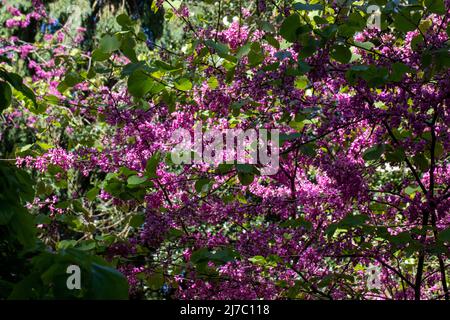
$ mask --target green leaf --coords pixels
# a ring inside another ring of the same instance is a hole
[[[308,34],[307,34],[300,36],[299,41],[303,47],[300,51],[298,55],[299,58],[306,58],[312,56],[316,51],[318,47],[319,43],[314,37]]]
[[[227,60],[233,63],[237,63],[237,58],[229,54],[229,49],[228,45],[223,43],[217,42],[214,41],[209,39],[205,41],[205,43],[209,48],[213,49],[218,56]]]
[[[11,88],[9,84],[3,81],[0,81],[0,113],[10,105],[12,100],[12,92]]]
[[[45,101],[51,103],[49,104],[58,105],[60,101],[60,99],[59,98],[53,95],[46,95],[44,98]]]
[[[269,35],[265,35],[264,38],[270,45],[278,50],[280,49],[280,44],[278,40],[277,40],[273,37]]]
[[[339,222],[339,226],[350,227],[358,226],[362,225],[369,219],[367,216],[361,215],[351,215],[347,216]]]
[[[126,279],[120,272],[109,266],[96,263],[92,263],[91,268],[91,289],[88,294],[86,298],[95,299],[113,299],[117,300],[118,299],[123,300],[128,299],[128,283]]]
[[[429,163],[429,162],[423,153],[418,153],[420,154],[416,154],[413,158],[414,164],[422,171],[424,171],[428,170],[430,164]]]
[[[215,77],[213,76],[209,78],[207,82],[209,87],[212,89],[216,89],[219,85],[218,79]]]
[[[294,3],[293,6],[294,9],[300,11],[309,11],[322,10],[324,9],[323,5],[316,3],[317,4],[301,3]]]
[[[341,45],[337,45],[333,46],[331,53],[330,52],[331,57],[338,61],[342,63],[348,63],[350,60],[352,56],[352,54],[349,48],[345,46]]]
[[[193,86],[190,80],[186,78],[181,78],[175,82],[175,86],[178,90],[183,91],[187,91],[191,90]]]
[[[127,83],[128,89],[131,95],[137,98],[141,98],[142,97],[151,90],[154,84],[154,80],[143,72],[144,71],[138,69],[138,70],[134,71],[128,79]]]
[[[137,70],[142,70],[145,65],[145,64],[142,60],[141,62],[135,63],[130,63],[124,66],[122,70],[122,75],[125,76],[129,76],[132,74]]]
[[[371,42],[365,41],[367,42],[355,42],[355,46],[359,47],[357,48],[362,48],[366,50],[371,50],[374,46],[375,45]]]
[[[120,48],[121,52],[134,63],[138,63],[138,59],[135,50],[136,42],[132,37],[128,35],[122,39],[122,42]]]
[[[71,248],[58,250],[58,254],[44,251],[30,260],[31,268],[28,276],[14,287],[13,291],[9,297],[11,299],[32,299],[45,297],[55,299],[78,299],[82,298],[91,300],[94,299],[128,299],[128,284],[125,277],[121,273],[114,269],[104,260],[100,257],[91,255],[84,251],[87,249]],[[67,269],[68,265],[77,265],[81,270],[81,290],[68,290],[66,283],[68,278]],[[88,248],[92,246],[93,241],[82,241],[82,248]],[[58,244],[61,247],[69,247],[71,240],[65,245]]]
[[[419,25],[419,30],[420,28],[421,33],[426,34],[428,30],[432,25],[432,21],[429,19],[424,19],[426,20],[422,20]]]
[[[413,50],[417,50],[420,44],[424,43],[424,37],[420,34],[416,36],[411,40],[411,47]]]
[[[68,249],[68,248],[72,248],[76,246],[77,242],[76,240],[62,240],[58,242],[56,246],[57,250]]]
[[[236,67],[232,67],[234,68],[231,68],[227,71],[226,76],[226,81],[227,83],[231,83],[231,82],[234,78],[236,70]]]
[[[312,69],[310,65],[307,63],[299,59],[298,64],[298,68],[297,68],[300,74],[305,74],[311,70]]]
[[[289,126],[299,132],[302,131],[306,123],[303,121],[290,121],[288,124]]]
[[[366,161],[375,161],[379,159],[380,159],[385,150],[385,145],[383,144],[379,144],[366,150],[363,155],[363,159]]]
[[[152,1],[151,4],[151,10],[155,15],[159,10],[160,9],[157,1]],[[210,3],[209,2],[209,1],[210,0],[204,2]]]
[[[254,67],[260,64],[264,61],[264,55],[261,51],[251,50],[249,54],[248,55],[249,66],[252,67]]]
[[[34,145],[35,144],[28,144],[26,145],[21,147],[18,151],[19,154],[27,153],[27,151],[31,149]]]
[[[308,230],[312,230],[313,226],[313,224],[309,221],[308,221],[303,218],[298,218],[296,219],[291,219],[280,224],[281,227],[297,228],[302,227]]]
[[[280,144],[284,144],[285,142],[294,140],[299,138],[302,137],[301,133],[293,133],[289,134],[281,133],[279,137],[280,137]]]
[[[394,25],[398,30],[403,32],[407,32],[415,30],[418,26],[421,17],[420,13],[411,15],[411,13],[407,10],[401,10],[399,13],[394,15]]]
[[[156,270],[157,272],[154,273],[148,277],[146,283],[147,281],[148,286],[153,290],[157,290],[161,288],[164,284],[164,276],[162,270],[160,271]]]
[[[140,185],[146,182],[148,178],[144,176],[145,177],[136,176],[138,175],[132,175],[134,176],[130,176],[127,180],[128,185],[131,186],[135,186]]]
[[[240,59],[247,55],[248,55],[249,51],[250,53],[251,47],[251,43],[246,43],[246,44],[240,47],[236,54],[237,59]]]
[[[111,53],[119,49],[121,45],[121,43],[117,37],[113,35],[104,35],[100,41],[99,49],[103,52],[106,53]]]
[[[297,35],[297,30],[301,27],[301,23],[300,18],[298,14],[292,14],[285,19],[282,24],[279,32],[281,36],[289,42],[295,42],[297,39],[298,33]]]
[[[212,261],[216,263],[223,264],[234,260],[238,255],[233,249],[225,247],[225,248],[220,249],[215,252],[211,252],[206,248],[202,248],[197,250],[193,252],[190,258],[190,262],[198,266],[205,263],[209,261]]]
[[[209,253],[209,260],[214,262],[217,263],[222,264],[235,260],[235,259],[238,255],[232,248],[227,247],[217,250],[213,253]]]
[[[15,232],[16,236],[20,243],[26,247],[30,248],[34,247],[36,238],[35,239],[36,230],[34,224],[34,219],[25,208],[17,207],[14,213],[9,222],[11,229]]]
[[[93,51],[91,57],[93,61],[103,61],[108,60],[111,55],[111,53],[106,53],[99,49],[97,49]]]
[[[404,150],[401,148],[396,148],[394,151],[386,153],[386,160],[390,162],[397,163],[404,161],[406,157]]]
[[[239,180],[241,183],[241,184],[246,186],[251,184],[253,182],[254,178],[254,174],[239,172],[238,175]]]
[[[146,175],[150,178],[157,178],[157,173],[156,173],[158,165],[159,165],[160,161],[160,154],[161,153],[157,152],[147,161],[146,168]]]
[[[333,236],[335,233],[338,227],[338,223],[334,223],[330,224],[325,230],[325,234],[330,238],[333,237]]]
[[[248,259],[248,260],[254,264],[258,265],[262,265],[261,266],[266,264],[267,263],[266,259],[262,256],[258,255]]]
[[[209,185],[211,181],[209,178],[200,178],[202,179],[198,179],[195,184],[195,190],[199,193],[206,192],[204,193],[208,192],[209,189]]]
[[[403,78],[405,74],[411,71],[411,69],[406,65],[402,63],[398,62],[392,65],[392,71],[390,76],[390,80],[396,82],[400,82]]]
[[[36,225],[41,224],[47,224],[45,225],[51,224],[52,220],[50,217],[44,214],[40,214],[36,216],[35,223]]]
[[[425,0],[425,5],[429,11],[438,14],[445,14],[446,12],[444,1],[445,0]]]
[[[406,187],[404,191],[405,191],[406,194],[410,196],[413,195],[421,189],[418,187],[413,186],[409,186],[407,187]]]
[[[315,157],[317,153],[316,151],[317,147],[317,146],[315,143],[311,142],[300,146],[300,151],[304,154],[311,157]]]
[[[173,66],[165,62],[160,60],[156,60],[155,62],[154,60],[154,65],[160,69],[164,70],[165,71],[174,71],[179,70],[182,68],[174,66]]]
[[[267,33],[275,33],[276,31],[275,26],[274,28],[273,24],[268,21],[260,21],[258,24],[261,29]]]
[[[0,77],[1,77],[8,82],[14,87],[14,89],[20,92],[27,98],[31,100],[36,108],[38,107],[35,95],[31,89],[26,86],[23,82],[23,79],[18,74],[4,71],[0,69]]]
[[[440,232],[439,231],[438,238],[439,240],[443,241],[450,242],[450,227],[446,229]]]
[[[352,27],[356,28],[357,31],[361,31],[362,29],[366,27],[366,23],[367,23],[366,19],[361,15],[359,11],[354,11],[349,15],[348,24]]]
[[[86,197],[91,201],[94,201],[99,193],[100,191],[101,190],[97,187],[95,187],[91,189],[86,193]]]
[[[76,247],[78,250],[85,251],[89,251],[95,249],[97,245],[95,241],[96,240],[82,240],[84,241],[80,241]]]
[[[231,164],[221,163],[223,164],[219,164],[217,168],[217,172],[221,174],[226,174],[232,171],[233,169],[233,165]]]
[[[74,86],[79,83],[80,83],[84,80],[82,76],[77,73],[72,71],[72,72],[67,73],[64,79],[58,86],[58,91],[62,93],[69,88],[73,87]]]
[[[3,202],[0,202],[0,225],[4,225],[8,224],[10,220],[13,216],[16,209],[17,208],[13,207],[6,202],[5,201],[1,201]]]
[[[119,14],[121,15],[117,16],[116,20],[119,25],[123,27],[127,27],[131,25],[132,25],[132,21],[128,15],[126,14]]]
[[[207,46],[215,50],[215,52],[219,55],[226,55],[229,53],[229,49],[228,45],[218,42],[216,42],[212,40],[206,40],[205,43]]]
[[[209,253],[208,249],[206,248],[202,248],[193,252],[190,257],[190,261],[195,264],[205,261],[205,260],[208,261]]]
[[[65,76],[64,81],[68,86],[72,87],[81,82],[84,80],[83,77],[76,72],[70,72]]]
[[[294,84],[295,88],[300,89],[306,89],[309,84],[308,78],[305,76],[301,76],[296,78]]]
[[[135,228],[139,228],[140,227],[144,224],[145,220],[145,215],[143,214],[136,214],[131,218],[130,223],[129,223],[131,227]]]
[[[168,234],[168,239],[172,240],[177,239],[184,235],[185,234],[183,230],[178,229],[174,228],[172,228],[168,231],[167,236]]]
[[[397,245],[402,245],[406,244],[410,242],[412,238],[410,233],[406,231],[405,231],[396,235],[389,237],[389,241],[394,244]]]
[[[259,172],[255,165],[249,164],[238,163],[237,165],[236,163],[236,168],[237,172],[244,173],[250,173],[259,174]]]

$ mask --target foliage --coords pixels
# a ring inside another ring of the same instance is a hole
[[[92,29],[39,34],[33,39],[20,32],[30,24],[47,25],[51,19],[41,1],[33,1],[33,7],[7,1],[1,12],[10,31],[0,41],[0,86],[2,118],[2,135],[0,243],[5,260],[0,273],[0,298],[126,298],[127,284],[114,267],[128,279],[130,298],[231,299],[448,299],[450,201],[448,152],[450,148],[448,17],[450,1],[233,1],[154,1],[143,13],[164,16],[165,34],[159,42],[148,38],[146,26],[126,13],[116,14],[114,28],[104,28],[89,50],[83,39]],[[261,176],[258,164],[175,165],[170,158],[172,132],[181,128],[191,132],[199,120],[205,129],[248,128],[276,128],[281,130],[280,170],[272,176]],[[80,265],[85,276],[81,291],[67,291],[65,268],[68,264]],[[381,29],[367,28],[368,5],[381,6]],[[372,287],[367,280],[369,266],[379,267],[381,287]],[[183,35],[172,36],[172,26],[183,26]],[[19,168],[6,164],[11,158]]]

